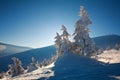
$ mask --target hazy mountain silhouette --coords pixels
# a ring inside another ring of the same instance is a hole
[[[18,53],[32,49],[33,48],[28,47],[18,46],[9,44],[1,43],[0,44],[0,57],[11,55],[17,53]]]
[[[120,44],[120,36],[118,35],[113,34],[111,35],[107,35],[93,38],[94,41],[96,45],[97,46],[101,48],[107,48],[108,46],[113,47],[117,44]]]

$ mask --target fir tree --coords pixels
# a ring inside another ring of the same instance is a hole
[[[21,75],[19,74],[24,74],[25,71],[23,67],[22,68],[22,63],[21,62],[18,58],[14,57],[12,59],[14,62],[14,64],[12,64],[8,65],[9,70],[6,72],[13,77],[14,76]]]
[[[60,33],[56,33],[57,36],[55,37],[56,41],[55,39],[55,45],[57,50],[56,51],[57,54],[61,54],[61,48],[62,40],[60,35],[58,34]]]
[[[69,36],[71,35],[67,32],[67,29],[66,28],[63,24],[61,29],[63,32],[61,36],[63,38],[67,40],[69,40],[68,37]]]
[[[32,62],[30,63],[31,64],[27,66],[27,72],[30,72],[39,68],[40,66],[40,65],[33,56],[32,58]]]
[[[75,25],[75,30],[73,34],[75,42],[74,45],[77,49],[75,50],[78,50],[81,55],[92,55],[90,54],[95,52],[95,45],[93,41],[89,36],[89,31],[90,33],[88,26],[88,25],[92,24],[92,22],[89,17],[87,12],[82,5],[80,8],[80,13],[81,19],[78,20]]]
[[[68,37],[71,35],[67,32],[67,29],[66,28],[63,24],[61,29],[63,32],[61,36],[62,38],[62,42],[61,49],[63,52],[69,49],[70,45],[70,42]]]

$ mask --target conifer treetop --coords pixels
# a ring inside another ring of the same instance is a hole
[[[63,24],[61,30],[65,30],[66,32],[66,28]]]
[[[85,26],[89,26],[87,25],[92,24],[92,21],[91,21],[87,12],[84,7],[85,6],[80,6],[80,10],[79,14],[80,18],[81,16],[80,23],[83,23],[81,25]]]
[[[61,35],[60,37],[59,33],[56,32],[57,37],[56,35],[55,39],[61,39]]]

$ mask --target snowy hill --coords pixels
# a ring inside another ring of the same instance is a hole
[[[68,52],[65,53],[61,56],[59,57],[55,63],[54,62],[51,64],[45,67],[40,68],[31,72],[21,75],[10,78],[8,77],[3,79],[6,80],[6,79],[13,80],[20,80],[25,79],[29,80],[33,79],[46,80],[103,80],[101,79],[108,80],[119,80],[120,74],[120,67],[119,69],[120,63],[116,64],[109,64],[103,63],[93,59],[87,57],[81,56],[80,55]]]
[[[120,64],[113,64],[109,65],[101,62],[99,62],[93,59],[87,58],[89,57],[84,57],[76,54],[70,53],[66,53],[60,57],[55,63],[55,67],[53,69],[54,72],[55,70],[54,74],[55,72],[55,76],[52,77],[47,80],[100,80],[104,79],[105,80],[117,80],[111,76],[117,76],[119,75],[120,77],[120,67],[119,69]]]
[[[118,35],[116,35],[112,34],[114,35],[109,35],[101,36],[94,38],[93,39],[96,45],[97,46],[101,48],[107,48],[109,46],[113,47],[117,44],[120,44],[120,36]]]
[[[49,47],[37,48],[39,49],[34,49],[27,51],[23,52],[8,56],[4,57],[1,57],[0,60],[0,73],[2,71],[6,71],[8,69],[8,65],[12,63],[13,63],[11,59],[12,57],[16,57],[20,59],[22,62],[24,67],[29,66],[27,65],[31,62],[31,58],[33,57],[40,62],[41,61],[45,59],[50,59],[51,57],[52,56],[56,53],[55,48],[54,46],[47,46]]]
[[[29,47],[25,47],[13,45],[10,44],[0,43],[0,57],[11,55],[13,54],[23,52],[31,49],[33,49]]]

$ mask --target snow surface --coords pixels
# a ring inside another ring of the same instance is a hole
[[[101,61],[107,63],[120,63],[120,50],[110,49],[112,50],[107,50],[102,53],[103,54],[98,55],[98,61]]]
[[[97,62],[100,61],[107,63],[109,62],[110,63],[120,63],[120,50],[116,50],[112,49],[113,50],[107,50],[102,53],[103,54],[98,55],[98,61],[86,57],[80,56],[76,54],[70,53],[66,53],[62,56],[55,62],[54,62],[51,64],[47,66],[43,66],[43,67],[28,73],[25,73],[25,74],[14,77],[10,78],[12,77],[7,77],[1,80],[32,80],[46,78],[44,79],[49,78],[47,79],[52,80],[56,79],[59,80],[64,79],[69,80],[69,79],[73,80],[77,80],[78,78],[84,80],[88,79],[91,80],[101,80],[103,78],[105,80],[110,80],[108,79],[117,80],[115,79],[120,80],[120,72],[119,74],[120,69],[120,67],[119,69],[120,64],[112,64],[108,65],[103,63]]]
[[[119,69],[120,63],[116,64],[108,64],[98,61],[94,59],[89,58],[84,56],[80,56],[80,55],[69,52],[67,52],[64,54],[56,60],[55,64],[55,68],[54,66],[53,69],[55,72],[54,71],[55,76],[50,77],[49,80],[103,80],[101,79],[108,80],[115,80],[119,78],[120,74],[120,67]]]
[[[56,62],[53,62],[53,63],[47,66],[43,66],[43,67],[28,73],[21,75],[17,76],[10,78],[12,77],[7,77],[1,80],[32,80],[35,79],[33,80],[38,79],[45,77],[48,78],[52,76],[54,76],[54,71],[51,70],[52,67],[54,67],[54,63]]]

